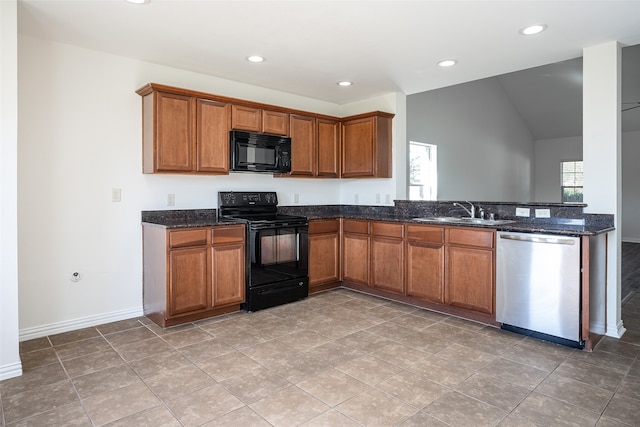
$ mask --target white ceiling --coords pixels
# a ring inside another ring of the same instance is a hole
[[[131,5],[122,0],[18,0],[19,33],[242,82],[339,104],[343,104],[393,92],[410,94],[580,57],[584,48],[613,40],[629,45],[640,44],[640,1],[586,1],[576,0],[554,1],[455,1],[339,1],[151,0],[147,5]],[[530,38],[519,35],[518,30],[532,23],[546,23],[548,30]],[[444,58],[456,58],[460,63],[451,69],[440,69],[435,63]],[[263,64],[251,64],[244,59],[253,53],[268,58]],[[340,80],[353,80],[353,87],[340,88],[335,83]]]

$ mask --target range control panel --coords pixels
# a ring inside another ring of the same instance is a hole
[[[277,206],[278,202],[276,192],[219,192],[218,197],[219,207],[260,206]]]

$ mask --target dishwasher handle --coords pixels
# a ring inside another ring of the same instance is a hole
[[[533,235],[529,236],[528,235],[512,234],[500,234],[500,239],[513,240],[527,242],[568,245],[574,245],[576,241],[573,239],[564,238],[546,237],[541,237]]]

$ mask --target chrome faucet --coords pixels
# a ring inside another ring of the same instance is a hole
[[[471,218],[475,218],[475,207],[471,202],[467,201],[465,202],[470,204],[470,210],[468,209],[463,205],[457,202],[455,202],[454,201],[453,206],[457,206],[461,207],[468,213]]]

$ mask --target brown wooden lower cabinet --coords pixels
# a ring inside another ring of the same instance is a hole
[[[407,224],[406,251],[406,273],[407,295],[423,300],[440,304],[444,303],[444,227],[416,225]]]
[[[369,221],[343,219],[342,226],[343,230],[342,241],[342,280],[369,286],[369,270],[370,266],[369,261],[370,251]]]
[[[370,285],[382,289],[401,295],[405,293],[404,278],[404,225],[400,223],[390,223],[374,221],[371,222],[370,277]]]
[[[454,306],[493,315],[495,311],[495,232],[491,230],[481,230],[449,227],[446,238],[447,243],[445,258],[446,262],[445,277],[445,303]]]
[[[245,299],[245,232],[244,225],[229,225],[183,229],[177,230],[143,223],[143,296],[144,314],[159,325],[165,327],[238,310]]]
[[[210,298],[210,291],[207,264],[209,249],[206,245],[197,247],[182,248],[169,251],[169,292],[167,308],[168,316],[174,316],[206,309]]]
[[[342,281],[381,290],[391,299],[395,293],[403,302],[422,301],[444,307],[455,307],[457,315],[466,311],[492,316],[495,314],[495,230],[459,227],[448,227],[433,225],[407,224],[378,221],[343,219],[342,256]]]
[[[329,219],[325,220],[313,220],[309,222],[309,289],[310,293],[329,288],[339,286],[340,274],[340,226],[339,219]]]

